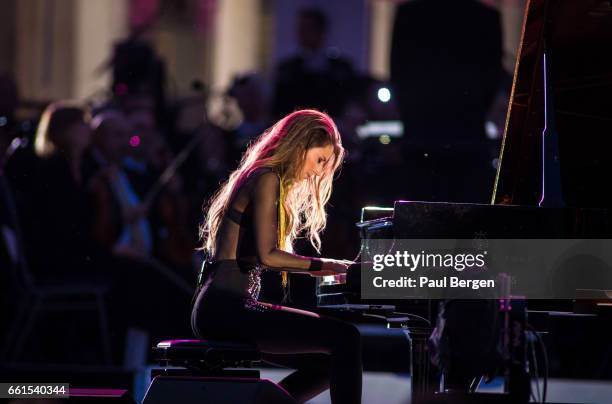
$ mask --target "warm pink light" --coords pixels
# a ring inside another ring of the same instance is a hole
[[[140,145],[141,141],[140,137],[137,135],[135,135],[131,137],[129,141],[130,146],[134,147],[138,147]]]

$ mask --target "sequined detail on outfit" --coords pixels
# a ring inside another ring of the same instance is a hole
[[[247,293],[248,295],[245,299],[245,303],[244,308],[251,310],[260,311],[262,312],[266,310],[266,306],[257,301],[261,288],[261,275],[262,271],[261,267],[257,266],[248,271],[248,282]]]
[[[261,287],[261,275],[262,271],[261,267],[257,266],[248,271],[248,289],[247,289],[249,297],[256,300],[258,299]]]

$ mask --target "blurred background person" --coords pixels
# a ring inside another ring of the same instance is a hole
[[[263,77],[256,73],[253,72],[235,76],[226,93],[230,97],[234,99],[240,115],[240,122],[237,127],[227,131],[228,141],[230,145],[229,150],[228,160],[237,166],[249,142],[259,135],[271,125],[269,114],[270,100],[270,96],[268,86]]]
[[[152,110],[157,125],[164,126],[166,122],[166,71],[164,62],[157,54],[152,45],[146,41],[138,38],[140,32],[136,32],[127,39],[119,41],[114,45],[109,68],[112,70],[112,81],[111,86],[113,95],[119,102],[123,110],[127,113],[133,110],[141,109],[145,102]]]
[[[63,278],[68,279],[88,278],[92,276],[94,256],[91,234],[92,210],[86,187],[83,160],[84,153],[91,143],[91,131],[88,124],[89,112],[79,104],[63,101],[59,101],[49,105],[44,111],[37,129],[34,147],[36,154],[40,159],[35,180],[29,197],[27,208],[21,213],[29,218],[23,222],[27,224],[30,251],[27,252],[33,269],[39,276],[51,279]]]
[[[153,225],[160,221],[159,207],[164,205],[163,196],[144,203],[136,192],[122,164],[125,157],[130,154],[130,141],[134,134],[132,125],[124,113],[116,109],[108,109],[99,113],[92,119],[93,139],[90,156],[98,165],[98,169],[90,180],[88,186],[93,208],[93,238],[106,255],[98,260],[106,276],[114,282],[109,301],[115,345],[122,347],[126,333],[140,336],[138,343],[129,338],[128,344],[147,344],[150,339],[162,338],[185,330],[184,321],[177,313],[188,310],[189,293],[181,290],[175,281],[178,274],[192,280],[190,266],[183,275],[178,265],[164,266],[157,262],[159,256],[161,243],[153,230],[161,228]],[[184,243],[187,250],[187,263],[191,265],[190,244]],[[172,240],[180,243],[184,241],[172,233]],[[142,288],[134,287],[146,279],[146,286]],[[153,165],[159,163],[152,158],[148,161]],[[155,150],[157,146],[151,145],[151,150]]]
[[[123,160],[129,154],[129,142],[132,135],[132,127],[123,113],[116,110],[109,110],[101,113],[94,118],[92,125],[94,135],[92,147],[90,151],[92,159],[98,166],[95,176],[91,180],[89,186],[95,205],[95,218],[93,230],[96,241],[103,247],[114,254],[123,254],[142,257],[149,255],[152,249],[152,233],[150,225],[146,219],[149,207],[142,204],[121,164]]]
[[[354,78],[354,69],[349,61],[340,56],[338,49],[327,49],[326,44],[326,36],[329,25],[328,18],[322,10],[312,7],[302,9],[298,12],[296,26],[296,33],[299,49],[297,54],[281,61],[276,70],[276,78],[272,110],[274,118],[279,118],[298,108],[314,108],[325,111],[334,117],[339,115],[345,106]]]

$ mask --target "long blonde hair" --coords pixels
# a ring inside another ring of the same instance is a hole
[[[319,233],[326,227],[326,219],[325,205],[331,196],[333,176],[342,163],[345,153],[337,127],[331,118],[325,113],[315,110],[300,110],[287,115],[262,134],[247,148],[238,167],[208,202],[204,221],[200,229],[200,236],[203,241],[203,249],[210,257],[214,257],[217,235],[223,217],[236,192],[254,170],[263,167],[269,167],[281,177],[285,199],[279,202],[283,204],[286,224],[284,250],[292,251],[293,242],[302,231],[306,230],[306,236],[316,250],[320,252],[321,242]],[[322,175],[303,180],[298,179],[308,149],[333,145],[333,156],[327,164]]]

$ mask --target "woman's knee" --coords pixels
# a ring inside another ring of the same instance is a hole
[[[361,350],[361,335],[358,328],[353,324],[346,322],[340,321],[336,321],[335,329],[333,333],[335,345],[337,349],[350,350]]]

